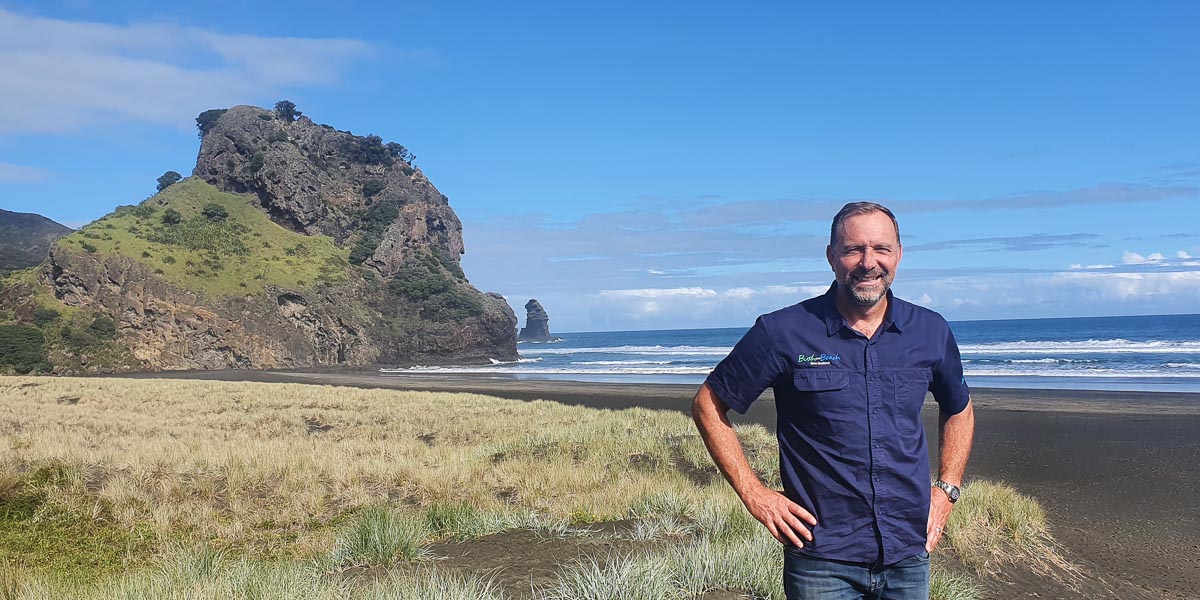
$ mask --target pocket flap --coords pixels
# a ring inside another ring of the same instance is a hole
[[[849,382],[849,373],[844,370],[836,369],[825,370],[825,369],[808,368],[796,371],[794,377],[794,387],[800,391],[830,391],[843,389],[847,387]]]

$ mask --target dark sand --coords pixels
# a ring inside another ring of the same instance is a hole
[[[967,476],[1006,482],[1041,502],[1048,512],[1052,530],[1068,558],[1080,566],[1090,582],[1084,595],[1120,598],[1200,598],[1200,394],[978,389],[973,390],[977,422],[976,441]],[[632,407],[686,411],[696,386],[590,383],[483,377],[382,376],[373,371],[287,372],[221,371],[147,374],[141,376],[321,384],[376,388],[469,392],[522,400],[543,399],[591,407],[616,409]],[[1026,574],[1006,587],[994,583],[987,588],[991,597],[1072,597],[1059,586],[1047,583],[1043,588]],[[774,427],[773,399],[769,392],[740,420]],[[936,445],[936,405],[928,402],[925,417],[933,452]]]

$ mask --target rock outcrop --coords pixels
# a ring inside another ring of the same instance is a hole
[[[550,333],[548,325],[549,319],[548,315],[537,299],[531,299],[524,305],[527,312],[526,319],[526,325],[520,332],[519,339],[523,341],[544,342],[553,341],[556,339]]]
[[[111,370],[121,368],[174,369],[269,368],[468,363],[516,359],[516,316],[502,296],[471,287],[458,263],[464,251],[461,226],[448,201],[411,162],[406,150],[374,136],[361,137],[304,119],[293,121],[261,108],[242,106],[211,112],[202,126],[202,145],[193,175],[137,206],[124,207],[56,243],[34,275],[16,275],[0,293],[0,308],[7,308],[18,324],[42,327],[57,372]],[[117,333],[109,346],[59,342],[86,325],[93,315],[111,316]],[[106,366],[102,356],[121,354],[123,367]]]

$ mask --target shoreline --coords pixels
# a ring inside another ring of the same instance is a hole
[[[1190,598],[1200,577],[1200,512],[1195,509],[1195,498],[1200,497],[1200,394],[1192,393],[1000,389],[972,389],[978,430],[966,478],[1005,482],[1039,501],[1046,510],[1053,535],[1089,579],[1102,580],[1117,598]],[[471,393],[526,401],[545,400],[611,410],[638,408],[687,412],[697,386],[672,384],[593,383],[457,375],[383,376],[374,371],[210,371],[142,373],[118,377],[295,383],[384,389]],[[744,416],[730,413],[734,423],[756,423],[775,430],[774,402],[769,390]],[[923,413],[932,462],[936,466],[937,408],[928,398]],[[989,589],[989,597],[1032,597],[1023,589]]]
[[[167,371],[96,375],[104,377],[220,380],[274,383],[302,383],[367,388],[475,393],[522,400],[549,399],[569,403],[577,400],[592,406],[605,394],[611,398],[611,408],[645,407],[678,410],[675,400],[688,404],[700,384],[621,382],[592,382],[561,379],[540,379],[469,373],[439,374],[422,373],[384,374],[368,369],[307,369],[303,370],[247,370]],[[993,410],[1110,414],[1200,415],[1200,392],[1095,390],[1046,388],[1042,389],[972,387],[971,394],[975,407]],[[773,393],[768,389],[756,405],[773,400]],[[927,397],[925,409],[936,405]]]

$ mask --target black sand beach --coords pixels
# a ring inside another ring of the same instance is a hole
[[[1200,394],[983,389],[972,392],[977,409],[977,438],[967,476],[1005,482],[1038,500],[1046,508],[1054,535],[1090,581],[1085,589],[1114,598],[1195,598],[1200,584],[1200,426]],[[301,383],[378,388],[467,392],[524,400],[543,399],[598,408],[619,409],[633,407],[687,411],[695,386],[595,383],[480,377],[382,376],[373,371],[301,372],[277,371],[211,371],[144,374],[136,377],[178,378]],[[1037,581],[1025,581],[1008,590],[990,588],[992,597],[1071,597],[1052,587],[1039,591]],[[773,399],[768,393],[741,421],[774,426]],[[927,402],[925,420],[932,441],[936,439],[936,406]]]

